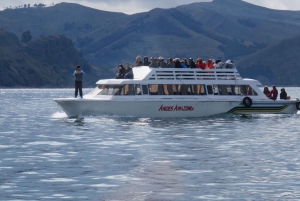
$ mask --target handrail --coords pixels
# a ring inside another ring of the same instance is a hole
[[[198,80],[206,79],[211,80],[220,80],[231,79],[235,80],[238,79],[242,79],[242,78],[238,72],[237,69],[204,69],[206,70],[198,69],[189,69],[169,68],[152,68],[148,75],[148,76],[145,77],[145,80]]]

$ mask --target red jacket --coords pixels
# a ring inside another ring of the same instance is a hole
[[[271,91],[271,93],[270,93],[273,100],[276,100],[278,95],[278,91],[275,87],[275,90],[274,87]]]
[[[197,60],[196,67],[196,68],[200,68],[204,70],[206,67],[202,60],[202,58],[200,58]]]
[[[214,66],[212,60],[213,59],[209,59],[207,64],[206,67],[207,68],[214,68]]]

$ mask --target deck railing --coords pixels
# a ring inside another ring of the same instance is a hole
[[[146,80],[226,80],[230,79],[231,80],[242,79],[242,78],[236,69],[204,69],[206,70],[198,69],[177,69],[171,68],[173,69],[167,68],[153,68],[149,74],[146,78]]]

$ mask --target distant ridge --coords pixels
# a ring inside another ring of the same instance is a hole
[[[250,4],[241,0],[213,0],[215,1],[189,4],[169,9],[156,8],[151,11],[129,15],[122,13],[102,11],[71,3],[61,3],[51,7],[36,9],[32,8],[0,11],[0,28],[15,33],[19,38],[24,31],[30,30],[35,40],[42,35],[59,35],[71,38],[76,48],[89,63],[100,71],[102,76],[113,77],[117,64],[129,62],[133,65],[136,56],[172,57],[187,58],[191,57],[195,59],[200,57],[206,60],[210,58],[225,60],[230,59],[238,63],[250,55],[255,54],[267,47],[280,41],[294,36],[300,32],[300,11],[286,11],[274,10]],[[267,78],[268,74],[263,75]]]
[[[300,76],[300,64],[299,60],[300,44],[300,35],[281,41],[243,60],[238,64],[239,68],[238,68],[243,77],[246,77],[258,79],[264,84],[270,85],[274,84],[282,86],[299,86],[300,82],[299,78]]]
[[[99,79],[100,75],[96,69],[92,68],[88,62],[80,56],[80,53],[75,49],[71,39],[64,36],[58,35],[43,36],[26,44],[21,44],[15,34],[4,31],[0,31],[0,87],[35,87],[39,88],[44,87],[73,87],[74,81],[72,74],[76,65],[81,65],[83,69],[87,72],[88,79],[85,80],[85,86],[93,86],[95,82]]]

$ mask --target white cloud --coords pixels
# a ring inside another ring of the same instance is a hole
[[[180,5],[187,4],[195,2],[208,2],[213,0],[184,0],[186,1],[178,0],[119,0],[62,0],[65,2],[73,3],[77,3],[86,6],[98,9],[103,10],[118,12],[123,12],[129,14],[148,11],[152,9],[157,7],[162,8],[169,8],[176,7]],[[243,0],[246,2],[261,6],[270,8],[274,9],[287,10],[300,10],[300,1],[298,0]],[[11,6],[13,7],[26,4],[30,4],[32,5],[36,3],[43,3],[47,5],[54,3],[56,4],[62,2],[61,0],[13,0],[15,1],[7,0],[1,0],[1,4],[2,8]]]

